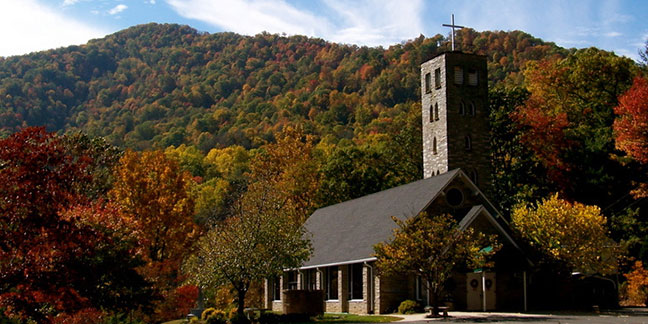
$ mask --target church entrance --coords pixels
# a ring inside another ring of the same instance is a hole
[[[493,272],[478,272],[476,273],[467,273],[466,279],[467,295],[467,310],[472,311],[479,311],[494,310],[496,306],[496,274]]]

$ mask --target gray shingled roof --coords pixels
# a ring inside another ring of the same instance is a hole
[[[352,261],[365,260],[371,258],[373,253],[373,246],[377,243],[387,241],[391,236],[396,226],[390,216],[394,216],[402,219],[413,216],[421,212],[460,171],[457,169],[443,174],[379,192],[345,202],[318,209],[312,214],[305,224],[306,228],[312,235],[311,239],[314,251],[309,261],[305,262],[304,267],[308,267],[331,264],[339,264]]]

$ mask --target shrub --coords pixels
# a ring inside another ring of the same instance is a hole
[[[262,312],[259,318],[259,324],[275,324],[280,322],[281,318],[279,315],[271,312]]]
[[[209,324],[223,324],[227,323],[226,317],[226,313],[220,310],[213,309],[206,317],[206,323]],[[203,312],[203,317],[206,313],[208,309]]]
[[[250,322],[247,317],[243,315],[241,317],[238,313],[234,312],[232,316],[230,317],[229,322],[231,324],[250,324]]]
[[[419,306],[417,302],[412,300],[405,300],[400,304],[398,308],[398,312],[402,314],[412,314],[417,312],[419,308]]]
[[[202,312],[201,317],[202,320],[207,320],[212,313],[217,310],[214,308],[207,308]]]

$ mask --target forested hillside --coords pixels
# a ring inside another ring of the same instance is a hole
[[[94,136],[104,136],[113,144],[137,149],[164,148],[171,145],[192,144],[205,152],[212,148],[237,144],[248,148],[260,146],[265,141],[273,141],[273,134],[287,124],[301,124],[307,131],[333,142],[344,138],[362,140],[369,134],[394,134],[411,114],[418,114],[420,64],[448,46],[444,36],[422,37],[385,49],[342,45],[302,36],[285,37],[267,34],[250,37],[229,33],[205,34],[186,26],[149,24],[134,27],[86,44],[0,60],[0,127],[5,136],[26,125],[46,125],[49,131],[68,131],[78,129]],[[476,32],[466,28],[458,34],[459,48],[488,56],[491,83],[519,84],[522,78],[519,72],[526,62],[555,55],[565,55],[568,51],[521,32]]]
[[[187,275],[205,266],[193,249],[238,246],[219,243],[222,237],[239,238],[265,233],[257,247],[267,256],[286,246],[273,243],[281,231],[286,241],[302,242],[301,225],[315,209],[420,179],[422,175],[420,85],[419,64],[449,48],[445,36],[420,37],[386,49],[341,45],[314,38],[262,34],[252,37],[230,33],[204,34],[186,26],[149,24],[131,28],[83,45],[0,59],[0,225],[0,312],[17,322],[68,323],[117,323],[160,322],[185,316],[199,294],[195,283],[211,283],[202,290],[209,307],[232,308],[232,284],[211,278],[214,268],[188,281]],[[479,32],[463,28],[456,37],[461,50],[487,56],[489,76],[489,116],[494,186],[486,189],[538,263],[538,271],[554,272],[569,278],[574,270],[590,274],[625,274],[628,289],[621,287],[622,297],[637,305],[646,301],[648,272],[640,261],[648,261],[648,107],[648,44],[642,54],[644,64],[595,48],[566,50],[521,32]],[[237,262],[263,259],[231,252],[232,260],[223,261],[238,270],[258,269],[257,264]],[[295,265],[278,263],[253,275],[270,278]],[[239,293],[250,287],[250,305],[258,305],[262,294],[249,280],[238,286]],[[307,257],[306,248],[298,243],[295,263]],[[238,245],[246,254],[256,249]]]

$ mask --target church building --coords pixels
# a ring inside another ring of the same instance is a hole
[[[443,299],[455,309],[472,310],[524,310],[526,306],[526,270],[529,263],[520,247],[512,237],[508,223],[489,200],[487,195],[492,181],[492,173],[489,162],[487,100],[488,93],[486,57],[454,51],[440,54],[421,65],[421,82],[424,176],[421,180],[316,210],[304,224],[310,234],[314,251],[310,259],[300,268],[285,272],[282,276],[265,281],[265,308],[281,311],[285,309],[286,292],[292,290],[322,290],[324,299],[315,298],[310,302],[323,303],[325,312],[372,313],[387,313],[395,311],[402,301],[409,299],[418,301],[422,305],[429,305],[429,296],[420,279],[412,274],[399,277],[383,277],[376,272],[373,246],[378,243],[389,241],[397,225],[391,220],[392,216],[403,220],[425,212],[432,217],[447,213],[453,215],[462,229],[471,228],[487,234],[496,234],[503,247],[495,256],[495,267],[485,272],[472,269],[456,273],[447,285],[447,294]]]

